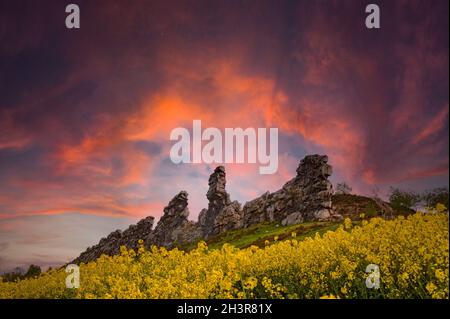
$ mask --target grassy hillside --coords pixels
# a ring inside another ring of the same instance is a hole
[[[208,247],[213,249],[220,248],[226,243],[238,248],[246,248],[255,245],[259,247],[265,246],[267,241],[272,244],[275,240],[280,241],[291,238],[295,232],[297,240],[314,236],[317,232],[321,235],[330,230],[336,230],[341,223],[337,222],[307,222],[305,223],[288,226],[282,226],[278,223],[265,223],[251,226],[247,228],[229,231],[206,241]],[[333,196],[333,205],[338,213],[344,217],[349,218],[356,224],[361,220],[361,216],[367,218],[390,215],[385,210],[391,208],[388,203],[382,203],[383,207],[372,198],[358,195],[348,194],[337,194]],[[392,209],[392,216],[413,214],[415,212],[411,210],[400,211]],[[188,250],[196,247],[197,243],[180,248]]]
[[[322,234],[327,231],[337,229],[340,223],[324,222],[308,222],[289,226],[282,226],[276,223],[266,223],[250,226],[252,227],[230,231],[206,241],[207,244],[210,249],[221,248],[226,243],[238,248],[246,248],[254,245],[260,247],[267,245],[266,240],[270,243],[292,238],[292,234],[295,233],[297,239],[301,239],[313,236],[317,233]]]
[[[32,279],[27,279],[14,283],[0,283],[0,298],[313,298],[448,298],[449,291],[448,213],[424,214],[418,213],[407,217],[399,216],[391,220],[376,218],[359,222],[357,226],[348,219],[334,231],[325,231],[326,227],[336,227],[336,224],[322,225],[311,223],[305,225],[280,228],[273,225],[261,225],[257,228],[227,234],[228,238],[216,238],[211,248],[202,243],[188,252],[177,249],[170,250],[154,247],[148,251],[142,246],[138,251],[122,249],[121,254],[112,257],[104,255],[94,262],[80,265],[80,280],[78,289],[65,288],[67,273],[62,269],[55,269]],[[274,236],[279,236],[278,240],[262,247],[236,248],[225,244],[219,249],[211,249],[214,245],[219,246],[227,240],[243,247],[252,243],[256,243]],[[380,276],[378,282],[368,274],[367,269],[369,265],[378,267]],[[281,241],[281,236],[287,236],[297,229],[302,240],[298,240],[297,236]],[[377,288],[366,285],[368,278]],[[310,237],[315,231],[324,233]]]
[[[261,248],[277,241],[283,241],[291,238],[294,232],[298,241],[308,237],[313,237],[317,233],[321,235],[328,231],[336,230],[342,222],[330,221],[316,221],[287,226],[283,226],[278,222],[267,222],[240,229],[228,231],[215,237],[207,239],[206,242],[209,248],[214,249],[221,248],[224,244],[228,244],[238,248],[246,248],[253,245]],[[394,210],[390,204],[373,198],[352,194],[333,194],[332,199],[333,207],[337,213],[346,218],[350,218],[355,224],[359,223],[365,218],[380,217],[388,219],[400,215],[407,215],[415,212],[411,210],[399,211]],[[182,244],[175,241],[174,246],[184,251],[189,251],[195,248],[202,239],[189,244]]]

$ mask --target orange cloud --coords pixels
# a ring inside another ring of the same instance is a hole
[[[430,122],[426,123],[425,124],[422,130],[419,131],[417,135],[413,138],[412,143],[417,144],[431,137],[442,130],[448,119],[449,106],[447,104],[432,118]]]
[[[25,130],[17,125],[14,121],[13,116],[13,112],[5,110],[0,110],[0,149],[6,149],[10,148],[15,149],[20,149],[28,145],[32,141],[31,137],[27,134]]]

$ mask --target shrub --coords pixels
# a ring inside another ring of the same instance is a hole
[[[419,203],[421,199],[420,195],[414,192],[410,191],[406,191],[391,187],[391,189],[389,199],[391,206],[395,209],[412,209],[415,205]]]
[[[447,208],[449,208],[449,192],[448,188],[441,187],[443,188],[434,188],[436,189],[426,191],[422,196],[423,199],[425,203],[428,207],[436,207],[436,205],[441,204],[443,205]]]

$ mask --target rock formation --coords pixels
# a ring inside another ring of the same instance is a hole
[[[241,222],[242,216],[241,209],[241,205],[236,201],[231,202],[229,194],[225,191],[226,181],[226,175],[224,166],[218,166],[211,175],[208,182],[209,188],[206,196],[209,202],[208,205],[208,209],[204,209],[200,212],[199,219],[199,224],[202,230],[203,236],[205,238],[222,233],[228,230],[235,229],[241,227]]]
[[[106,237],[101,239],[97,245],[90,247],[74,260],[70,263],[80,264],[78,263],[86,263],[94,260],[98,258],[102,255],[117,255],[120,251],[120,247],[124,246],[130,249],[136,249],[139,245],[138,241],[141,239],[145,241],[151,234],[154,221],[154,216],[149,216],[139,221],[136,225],[132,225],[124,231],[117,230],[111,233]]]
[[[206,239],[230,230],[245,227],[263,222],[277,222],[283,225],[290,225],[307,221],[339,220],[343,217],[332,209],[332,186],[328,179],[332,172],[332,168],[328,163],[328,156],[308,155],[301,161],[296,171],[297,175],[289,181],[278,191],[271,193],[267,192],[261,196],[245,204],[242,209],[239,202],[231,200],[225,188],[226,184],[226,175],[224,166],[218,166],[210,176],[208,183],[209,187],[206,196],[208,200],[208,207],[200,212],[198,222],[189,221],[188,198],[188,192],[182,191],[177,194],[164,209],[164,214],[152,232],[154,218],[150,216],[142,220],[136,225],[131,226],[123,232],[115,231],[94,246],[89,248],[73,261],[76,263],[92,261],[103,254],[113,255],[118,254],[122,245],[134,249],[138,247],[138,240],[143,239],[147,248],[153,245],[169,248],[194,243],[201,239]]]
[[[261,196],[245,204],[243,208],[243,226],[247,227],[251,225],[267,221],[271,222],[274,221],[280,222],[284,225],[289,225],[305,221],[339,219],[342,217],[335,213],[332,208],[331,198],[332,194],[332,184],[328,181],[328,177],[332,174],[332,168],[328,163],[328,156],[310,155],[304,158],[300,163],[296,171],[297,173],[296,177],[289,181],[279,190],[273,193],[267,192]]]
[[[145,245],[148,247],[152,245],[162,246],[167,248],[171,248],[177,245],[182,245],[199,239],[202,234],[194,222],[188,220],[189,212],[188,207],[188,194],[186,191],[182,191],[174,197],[164,209],[164,213],[151,235],[146,240]]]

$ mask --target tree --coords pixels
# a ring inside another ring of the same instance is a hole
[[[342,183],[338,183],[336,187],[336,194],[350,194],[352,191],[352,187],[345,182],[340,182]]]
[[[27,272],[25,273],[24,278],[28,278],[35,277],[39,276],[41,273],[41,268],[39,266],[31,264],[29,267]]]
[[[449,192],[448,188],[442,187],[438,188],[426,191],[422,196],[423,201],[425,202],[426,206],[431,207],[436,207],[437,204],[441,204],[445,206],[447,208],[449,208]]]
[[[4,282],[14,282],[18,280],[21,280],[23,275],[23,271],[20,267],[16,267],[14,270],[8,273],[4,273],[2,276],[3,283]]]
[[[22,280],[26,278],[31,278],[39,276],[41,273],[41,269],[39,266],[31,264],[28,269],[24,274],[24,272],[21,268],[17,267],[12,271],[13,272],[3,274],[1,278],[4,282],[15,282],[19,280]]]
[[[391,206],[395,209],[411,209],[417,204],[421,201],[421,196],[418,194],[412,191],[407,191],[401,190],[398,188],[391,187],[389,199]]]

